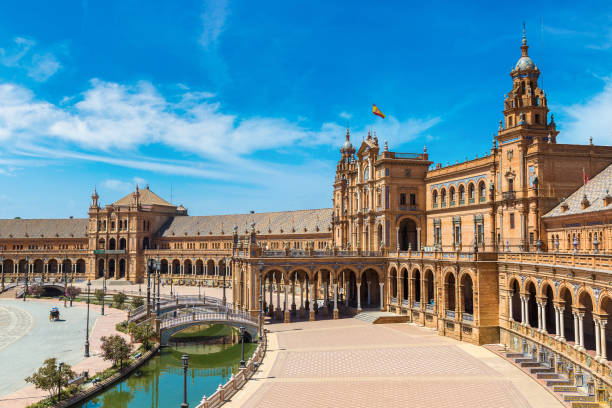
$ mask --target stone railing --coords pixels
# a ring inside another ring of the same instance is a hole
[[[287,250],[263,250],[260,257],[267,258],[301,257],[380,257],[384,255],[382,251],[344,250],[311,250],[289,249]]]
[[[572,253],[544,252],[500,252],[497,259],[502,262],[507,262],[526,263],[547,265],[564,266],[579,268],[597,269],[608,270],[612,271],[612,255],[598,254]]]
[[[214,408],[222,405],[242,387],[253,375],[257,370],[261,363],[265,355],[267,347],[267,336],[264,335],[263,340],[258,346],[253,354],[246,364],[246,367],[241,369],[237,375],[232,375],[226,384],[218,386],[217,391],[208,397],[204,396],[197,408]]]

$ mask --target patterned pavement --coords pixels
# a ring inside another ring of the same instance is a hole
[[[493,407],[497,408],[562,407],[559,401],[546,390],[514,366],[485,349],[437,335],[434,331],[408,324],[371,325],[354,319],[341,319],[266,325],[270,331],[268,352],[260,370],[230,402],[230,407],[340,407],[408,406],[413,407]]]

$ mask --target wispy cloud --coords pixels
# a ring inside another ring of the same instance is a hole
[[[562,141],[567,142],[585,144],[591,136],[595,144],[612,145],[612,115],[609,114],[612,112],[612,77],[605,78],[604,89],[585,102],[568,106],[560,107],[568,119],[563,125],[563,130],[559,136]]]
[[[35,40],[22,37],[16,37],[10,47],[6,48],[0,48],[0,64],[7,67],[20,68],[26,71],[27,75],[38,82],[44,82],[60,70],[62,66],[57,57],[51,51],[36,51],[37,47],[37,43]]]
[[[129,181],[114,179],[107,179],[102,182],[101,186],[106,189],[121,192],[127,192],[132,191],[135,187],[137,185],[142,187],[146,184],[146,180],[142,178],[138,177],[134,177]]]
[[[229,5],[227,0],[208,0],[204,2],[204,10],[201,16],[202,22],[202,33],[200,37],[200,44],[207,50],[212,50],[216,48],[218,44],[218,39],[223,31],[226,19],[229,13]]]

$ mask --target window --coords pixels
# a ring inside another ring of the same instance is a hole
[[[438,202],[438,194],[437,190],[434,190],[432,194],[432,202],[434,206],[437,206]]]
[[[511,178],[509,179],[508,180],[508,187],[509,191],[514,191],[513,181],[515,181]]]
[[[474,199],[475,198],[474,195],[475,191],[474,186],[473,184],[469,184],[468,189],[468,198],[472,203]]]
[[[442,206],[445,206],[446,202],[446,190],[444,189],[442,189],[440,194],[441,196],[441,202]]]
[[[400,193],[400,206],[405,206],[406,204],[406,194],[404,193]]]
[[[513,120],[512,116],[509,116],[508,119],[508,127],[512,127],[513,125]]]
[[[540,120],[540,118],[539,114],[535,114],[535,123],[538,124],[539,124]]]
[[[515,228],[515,222],[514,213],[510,213],[509,216],[509,218],[510,228],[513,229]]]
[[[477,224],[477,243],[478,245],[482,245],[484,241],[484,237],[483,224]]]
[[[486,193],[485,195],[486,191],[484,180],[479,183],[478,189],[479,187],[479,200],[480,202],[484,202],[485,201]]]
[[[363,180],[365,180],[363,181],[369,180],[369,168],[367,165],[364,170]]]
[[[534,232],[530,232],[529,235],[529,239],[530,245],[533,245],[534,243]]]
[[[407,177],[411,177],[411,169],[406,169],[405,172],[405,176]]]
[[[451,203],[451,205],[454,205],[455,197],[455,191],[454,187],[451,187],[449,190],[449,199]]]
[[[465,196],[465,189],[463,185],[462,184],[459,188],[459,200],[460,204],[464,204]]]
[[[412,206],[416,206],[416,194],[412,193],[410,195],[410,205]]]

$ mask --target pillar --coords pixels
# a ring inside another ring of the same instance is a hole
[[[300,282],[300,317],[303,318],[305,317],[304,306],[304,290],[305,284],[304,282]]]
[[[575,344],[574,346],[577,350],[580,346],[580,344],[579,329],[578,316],[577,312],[573,312],[574,322],[574,336]]]
[[[580,350],[584,351],[585,350],[584,345],[584,329],[583,325],[584,313],[578,313],[579,324],[580,342]]]
[[[361,306],[361,302],[360,291],[361,283],[358,283],[356,284],[357,288],[357,311],[358,313],[362,311]]]
[[[329,281],[326,281],[324,286],[325,290],[324,299],[324,304],[323,313],[327,316],[329,312],[328,308],[329,300]]]
[[[528,299],[530,299],[526,296],[524,297],[525,311],[525,318],[524,320],[525,324],[529,326],[529,306]]]
[[[512,312],[512,295],[511,291],[508,291],[507,294],[507,306],[508,314],[507,312],[508,319],[509,321],[513,321]]]
[[[538,321],[538,328],[537,326],[538,331],[541,331],[542,329],[542,306],[541,302],[536,302],[537,311]]]
[[[370,281],[366,281],[367,289],[367,304],[370,305],[371,303],[371,283]]]
[[[559,307],[555,306],[554,305],[555,317],[555,338],[559,339],[560,337],[560,316]]]
[[[596,345],[596,358],[595,356],[596,361],[600,361],[601,351],[600,334],[601,336],[600,329],[599,320],[594,318],[595,343]]]
[[[309,314],[309,318],[310,322],[315,320],[315,316],[314,309],[312,305],[311,297],[314,292],[314,283],[309,284],[309,290],[307,294]]]
[[[269,314],[271,318],[274,316],[273,294],[274,290],[274,289],[272,277],[269,277],[270,298],[269,301]]]
[[[559,308],[558,306],[559,316],[559,325],[560,327],[559,338],[561,341],[565,341],[564,332],[565,332],[564,327],[564,307],[560,306]]]
[[[276,315],[276,319],[279,320],[281,319],[281,312],[280,293],[280,280],[277,284],[277,302]]]
[[[383,296],[384,288],[384,283],[380,282],[382,283],[379,283],[380,291],[380,310],[383,311],[384,311],[384,300]]]
[[[287,293],[288,286],[288,282],[284,281],[284,298],[285,296],[284,303],[284,323],[290,323],[290,312],[288,302],[288,291]]]
[[[521,324],[525,325],[526,320],[525,315],[525,297],[522,295],[520,295],[521,309]]]
[[[601,319],[599,323],[600,323],[600,331],[601,353],[601,361],[603,362],[607,361],[606,340],[606,336],[605,327],[607,323],[607,320]]]
[[[333,297],[334,301],[333,312],[333,319],[338,319],[339,315],[338,310],[337,297],[337,293],[338,285],[339,284],[335,283],[333,285],[333,292],[334,290]]]
[[[295,314],[296,309],[295,296],[295,292],[296,288],[295,281],[296,278],[295,277],[292,281],[292,306],[291,304],[292,313]]]
[[[546,312],[545,303],[543,303],[541,309],[542,307],[542,330],[543,332],[547,332],[546,321]]]

